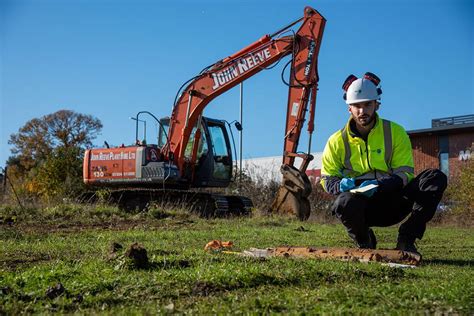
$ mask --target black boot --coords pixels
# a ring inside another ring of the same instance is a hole
[[[416,254],[421,255],[418,251],[415,245],[415,239],[407,238],[400,238],[399,236],[396,247],[395,249],[407,252],[415,253]]]
[[[369,228],[368,230],[368,234],[364,241],[356,240],[358,239],[355,240],[358,248],[365,249],[376,249],[377,241],[376,242],[376,237],[372,229]]]

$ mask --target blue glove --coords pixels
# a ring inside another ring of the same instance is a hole
[[[340,181],[339,190],[340,188],[340,192],[346,192],[354,188],[355,188],[355,180],[352,178],[344,178]]]
[[[359,193],[367,197],[372,197],[375,192],[377,191],[378,187],[374,187],[376,188],[372,188],[372,189],[365,192]],[[359,188],[372,184],[378,185],[378,181],[376,180],[367,180],[363,182],[362,182]]]

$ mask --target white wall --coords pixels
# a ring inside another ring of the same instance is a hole
[[[280,182],[281,180],[281,176],[280,167],[282,163],[282,156],[274,156],[270,157],[265,157],[244,159],[242,162],[242,167],[245,172],[255,180],[261,180],[267,182],[273,180]],[[315,157],[310,163],[307,170],[321,169],[322,152],[311,153]],[[298,158],[295,161],[295,167],[298,168],[300,167],[302,160]],[[237,165],[239,166],[239,161],[237,161]]]

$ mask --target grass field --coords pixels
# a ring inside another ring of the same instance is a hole
[[[75,207],[60,206],[51,209],[31,210],[20,215],[9,209],[3,210],[3,222],[0,226],[0,314],[64,312],[123,314],[188,313],[200,314],[255,313],[271,313],[312,314],[316,313],[397,314],[450,313],[474,314],[474,234],[471,228],[430,227],[418,247],[424,258],[423,265],[413,269],[392,268],[376,263],[365,263],[313,260],[302,260],[275,258],[264,260],[244,258],[229,254],[204,252],[203,246],[212,239],[232,240],[236,250],[284,245],[352,247],[341,225],[325,225],[276,217],[266,217],[206,220],[178,212],[171,214],[155,211],[148,214],[127,215],[106,207],[91,209],[79,216]],[[147,250],[150,263],[145,269],[137,269],[122,255],[124,249],[111,256],[109,247],[114,242],[126,247],[137,241]],[[392,248],[398,231],[394,228],[375,228],[380,248]],[[60,282],[65,289],[47,290]]]

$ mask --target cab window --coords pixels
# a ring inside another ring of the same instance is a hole
[[[197,161],[198,161],[200,157],[204,156],[207,154],[208,150],[207,140],[204,132],[202,128],[201,127],[201,132],[198,149],[197,154]],[[190,135],[190,137],[185,150],[185,157],[189,159],[191,159],[193,146],[194,142],[194,139],[196,131],[196,127],[194,127]]]
[[[209,126],[209,130],[214,148],[213,147],[214,152],[214,156],[218,157],[219,156],[229,156],[228,150],[226,145],[225,138],[223,131],[221,126]]]

